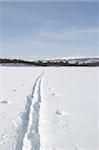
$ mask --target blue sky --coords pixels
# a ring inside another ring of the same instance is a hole
[[[99,52],[99,46],[98,42],[99,38],[99,23],[98,19],[99,15],[99,2],[94,2],[96,1],[90,2],[70,2],[66,1],[62,2],[20,2],[0,2],[0,36],[0,57],[15,58],[32,58],[37,59],[59,57],[74,57],[79,56],[83,57],[90,56],[98,56]]]

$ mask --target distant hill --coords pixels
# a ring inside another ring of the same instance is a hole
[[[72,58],[74,59],[59,59],[43,60],[29,61],[18,59],[0,59],[0,65],[3,66],[99,66],[99,58],[74,58],[76,59]]]

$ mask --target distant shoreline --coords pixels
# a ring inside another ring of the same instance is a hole
[[[23,67],[28,66],[47,66],[45,67],[50,66],[54,66],[58,67],[59,65],[59,67],[64,66],[77,66],[75,67],[79,66],[77,67],[82,66],[86,66],[90,67],[91,66],[96,67],[94,66],[99,66],[99,58],[81,58],[65,59],[59,59],[43,60],[28,61],[20,59],[8,59],[4,58],[2,59],[1,57],[0,62],[0,66],[25,66]]]

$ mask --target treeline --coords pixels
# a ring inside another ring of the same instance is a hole
[[[99,66],[99,62],[94,62],[86,63],[82,62],[84,63],[79,63],[79,61],[78,61],[74,63],[70,63],[67,61],[63,62],[65,61],[56,61],[58,62],[50,61],[45,62],[41,61],[39,61],[34,64],[37,66]]]
[[[16,63],[21,64],[25,64],[32,63],[24,60],[16,59],[0,59],[0,63],[5,64],[10,64],[8,63],[12,64],[10,63],[18,64]]]
[[[89,58],[85,59],[87,58],[83,59],[77,59],[61,60],[62,59],[58,60],[43,60],[33,61],[29,61],[18,59],[0,59],[0,64],[4,66],[4,65],[7,66],[5,65],[18,66],[16,65],[20,66],[22,65],[23,66],[99,66],[99,57],[98,59],[97,57],[95,62],[95,58],[91,58],[91,62],[90,60],[89,62],[90,59]]]

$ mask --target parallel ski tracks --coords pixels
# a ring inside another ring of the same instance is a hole
[[[21,129],[22,131],[21,130],[20,140],[17,141],[16,150],[40,150],[40,142],[39,125],[40,110],[41,96],[41,80],[44,73],[42,72],[38,77],[36,80],[32,90],[32,94],[31,97],[30,96],[26,105],[27,110],[25,115],[28,117],[24,117],[22,118],[25,119],[27,118],[27,121],[23,120],[23,126],[21,126],[25,129]]]

